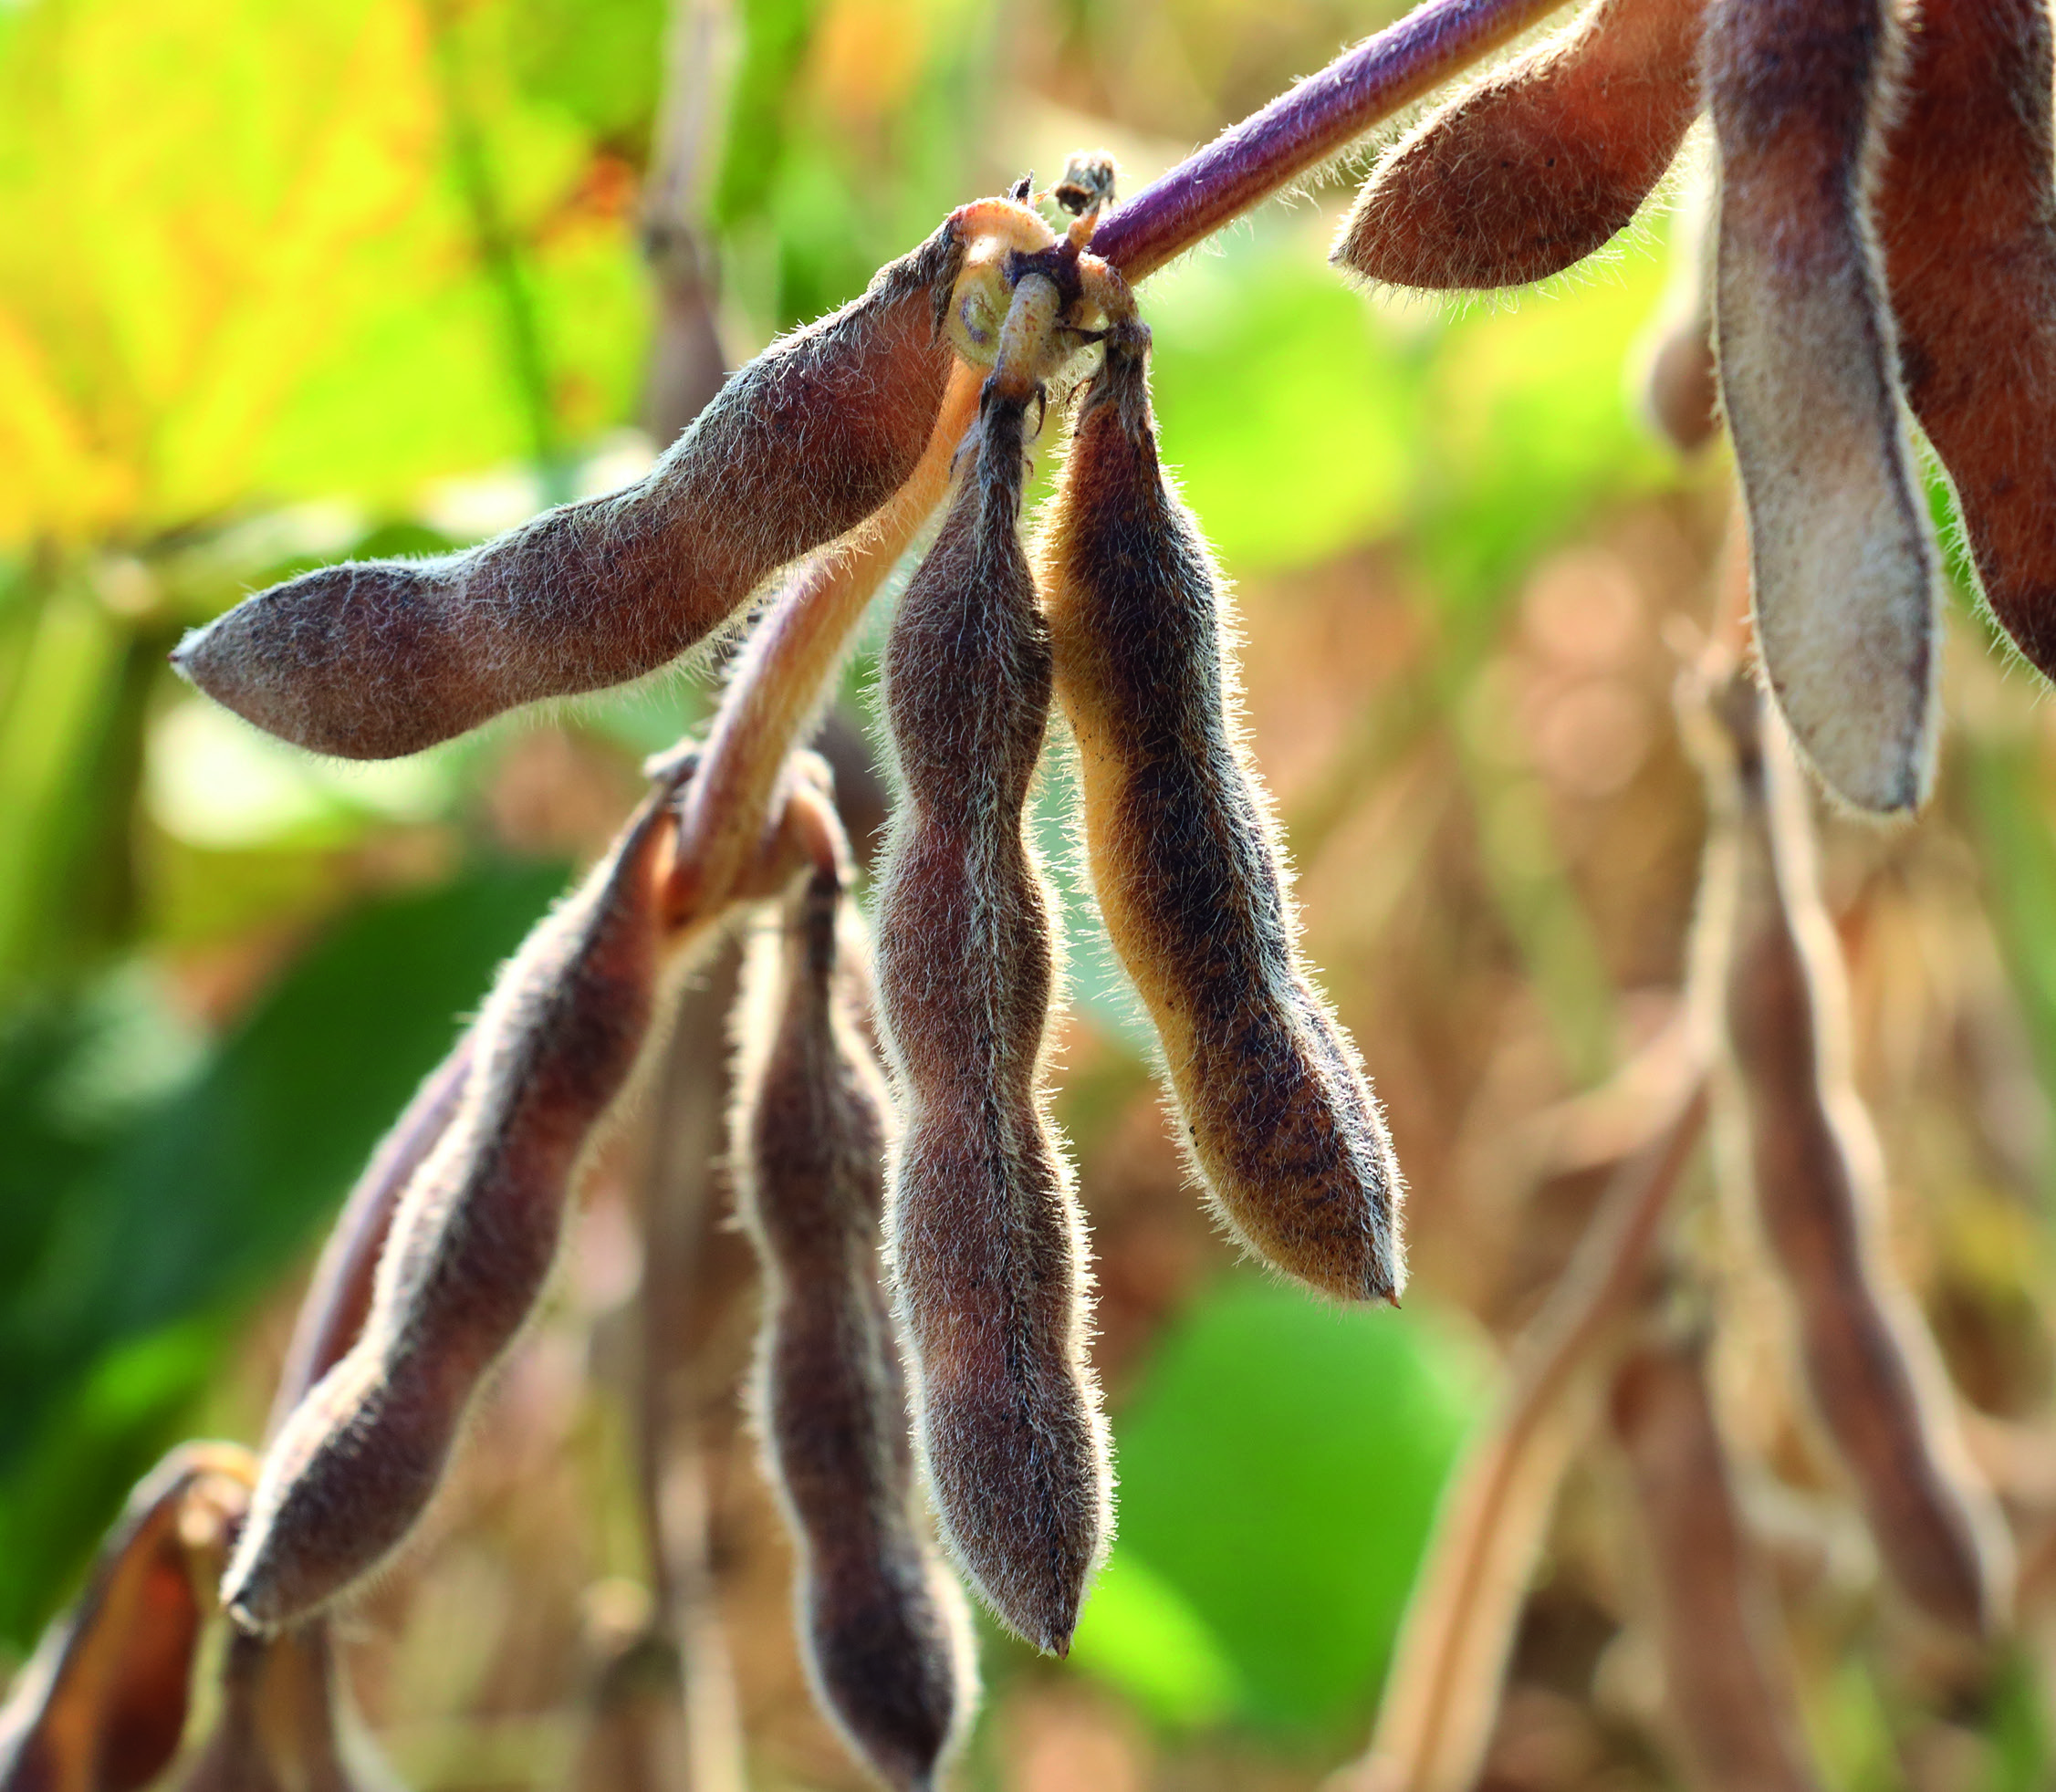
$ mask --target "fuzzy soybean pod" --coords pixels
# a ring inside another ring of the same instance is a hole
[[[257,1464],[248,1453],[234,1443],[182,1444],[133,1492],[74,1610],[52,1625],[0,1711],[0,1792],[138,1792],[160,1776],[178,1748],[186,1722],[192,1677],[204,1618],[203,1585],[217,1571],[227,1530],[243,1514]]]
[[[1024,836],[1023,809],[1047,729],[1051,652],[1018,533],[1026,401],[987,396],[976,461],[965,474],[933,549],[903,597],[887,648],[886,702],[901,786],[879,905],[879,994],[902,1112],[890,1185],[888,1225],[895,1299],[913,1360],[917,1430],[945,1537],[982,1595],[1007,1624],[1044,1651],[1064,1651],[1110,1526],[1111,1481],[1096,1385],[1086,1364],[1084,1240],[1067,1162],[1045,1110],[1041,1074],[1055,965],[1048,892]]]
[[[377,759],[410,753],[460,734],[517,704],[618,684],[664,665],[724,623],[773,569],[856,527],[905,482],[926,446],[954,358],[939,327],[961,251],[955,224],[946,224],[916,251],[882,269],[863,296],[833,315],[778,341],[731,380],[645,478],[621,493],[555,508],[469,552],[428,560],[350,563],[316,570],[252,597],[180,644],[173,663],[199,688],[261,727],[303,746],[347,757]]]
[[[1720,387],[1748,516],[1756,634],[1766,675],[1800,747],[1832,791],[1856,808],[1882,812],[1914,808],[1924,799],[1933,771],[1939,645],[1936,547],[1909,443],[1894,329],[1867,220],[1866,195],[1890,114],[1902,46],[1892,0],[1711,0],[1706,37],[1706,79],[1721,167],[1716,308]]]
[[[1657,1336],[1653,1330],[1629,1350],[1615,1371],[1608,1402],[1612,1430],[1626,1461],[1640,1522],[1645,1568],[1671,1717],[1693,1770],[1693,1782],[1708,1792],[1814,1792],[1821,1783],[1809,1759],[1789,1664],[1783,1656],[1769,1586],[1744,1528],[1706,1376],[1702,1339]]]
[[[1205,541],[1160,468],[1145,377],[1146,330],[1127,323],[1108,337],[1105,365],[1085,399],[1041,558],[1059,693],[1076,740],[1091,878],[1112,942],[1155,1022],[1189,1157],[1230,1231],[1261,1257],[1337,1298],[1393,1298],[1404,1283],[1398,1214],[1404,1187],[1379,1108],[1352,1045],[1308,980],[1296,944],[1296,921],[1268,806],[1242,745],[1225,594]]]
[[[1735,682],[1717,703],[1733,750],[1728,788],[1713,793],[1727,814],[1732,865],[1723,1012],[1727,1044],[1746,1127],[1748,1159],[1761,1231],[1788,1289],[1799,1354],[1813,1407],[1852,1485],[1887,1573],[1914,1604],[1940,1624],[1970,1635],[1991,1634],[2006,1623],[2011,1578],[2010,1539],[1957,1434],[1953,1396],[1923,1318],[1878,1245],[1883,1172],[1876,1134],[1849,1079],[1849,1022],[1838,943],[1819,896],[1805,789],[1773,718],[1759,714],[1754,692]]]
[[[764,1268],[767,1303],[754,1396],[767,1464],[798,1549],[798,1632],[816,1693],[859,1756],[892,1787],[929,1788],[974,1698],[975,1671],[962,1592],[921,1531],[905,1386],[880,1263],[889,1098],[880,1071],[849,1007],[849,957],[862,948],[843,912],[842,879],[832,865],[809,874],[784,906],[781,927],[757,942],[746,981],[731,1154],[742,1216]]]
[[[1698,49],[1705,0],[1599,0],[1576,26],[1450,102],[1400,143],[1375,169],[1337,240],[1331,259],[1367,279],[1414,288],[1456,290],[1509,287],[1546,278],[1584,259],[1626,226],[1669,167],[1699,107]]]
[[[2056,675],[2056,138],[2051,130],[2051,28],[2047,0],[1923,0],[1910,41],[1905,99],[1893,128],[1874,204],[1911,406],[1953,480],[1978,579],[1994,614],[2024,654],[2046,674]]]
[[[269,1448],[248,1521],[223,1583],[223,1601],[245,1627],[266,1631],[305,1618],[354,1587],[401,1547],[432,1497],[475,1394],[536,1308],[557,1255],[569,1192],[599,1123],[629,1082],[658,1008],[660,981],[684,953],[665,933],[661,913],[664,857],[674,836],[680,766],[647,799],[585,883],[538,927],[502,972],[475,1026],[463,1103],[409,1183],[391,1223],[361,1335],[295,1408]]]

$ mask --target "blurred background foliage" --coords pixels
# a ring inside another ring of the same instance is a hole
[[[305,564],[475,540],[549,499],[632,477],[653,450],[639,422],[656,307],[636,230],[671,46],[712,54],[693,180],[730,361],[851,294],[955,203],[1104,141],[1134,185],[1399,8],[1380,0],[744,0],[673,18],[654,0],[7,0],[0,5],[0,1668],[31,1646],[130,1482],[180,1434],[256,1435],[305,1266],[353,1172],[505,954],[628,806],[637,756],[704,714],[706,679],[682,672],[381,767],[316,764],[201,703],[163,665],[180,630]],[[1560,292],[1441,310],[1352,294],[1322,265],[1339,197],[1331,188],[1239,227],[1147,288],[1165,452],[1241,589],[1251,729],[1299,863],[1310,948],[1377,1077],[1412,1177],[1416,1290],[1404,1312],[1336,1313],[1237,1266],[1181,1183],[1131,1005],[1076,904],[1063,1097],[1100,1260],[1099,1344],[1120,1443],[1122,1539],[1068,1664],[1038,1662],[990,1633],[972,1784],[1026,1788],[1309,1785],[1361,1739],[1445,1474],[1496,1387],[1498,1348],[1560,1266],[1597,1181],[1534,1172],[1530,1123],[1617,1066],[1675,1016],[1701,823],[1666,694],[1706,601],[1728,499],[1720,466],[1683,467],[1636,420],[1633,347],[1665,304],[1670,258],[1660,223]],[[1967,610],[1958,622],[1944,794],[1917,830],[1832,834],[1829,886],[1851,953],[1863,1063],[1902,1199],[1894,1236],[1970,1399],[2003,1417],[2047,1404],[2049,1098],[2056,1070],[2056,732],[2028,676],[1986,657]],[[560,1296],[499,1390],[428,1543],[370,1601],[357,1646],[359,1690],[401,1768],[419,1787],[550,1785],[569,1762],[602,1591],[647,1574],[630,1523],[618,1329],[638,1275],[623,1147],[597,1177]],[[741,1247],[722,1235],[700,1272],[715,1556],[750,1754],[764,1785],[855,1783],[807,1700],[788,1638],[785,1548],[735,1413],[754,1299]],[[1518,1649],[1493,1785],[1656,1784],[1638,1720],[1596,1464],[1581,1468]],[[1932,1731],[1890,1658],[1811,1663],[1808,1719],[1843,1785],[1922,1785]],[[1957,1786],[2039,1783],[2043,1688],[2026,1668]]]

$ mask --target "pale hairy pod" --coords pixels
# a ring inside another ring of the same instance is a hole
[[[1903,47],[1892,0],[1711,0],[1705,65],[1721,175],[1716,309],[1721,392],[1747,508],[1756,633],[1766,677],[1802,752],[1832,792],[1857,808],[1884,813],[1917,807],[1931,783],[1938,709],[1938,555],[1910,446],[1884,284],[1867,222],[1867,192],[1890,114]]]
[[[1364,278],[1404,287],[1452,290],[1505,287],[1547,278],[1587,257],[1626,226],[1668,169],[1699,107],[1698,44],[1706,0],[1598,0],[1577,25],[1446,104],[1392,150],[1369,179],[1331,255],[1333,261]]]
[[[1879,173],[1876,212],[1908,399],[1954,484],[1978,579],[1996,618],[2037,668],[2056,676],[2056,136],[2051,128],[2052,33],[2047,0],[1923,0],[1911,33],[1905,95]]]
[[[1769,1586],[1743,1526],[1705,1372],[1700,1339],[1650,1335],[1633,1347],[1614,1372],[1608,1403],[1612,1430],[1625,1457],[1640,1520],[1644,1562],[1671,1720],[1697,1786],[1708,1792],[1811,1792],[1821,1784],[1809,1756]]]
[[[1838,943],[1819,896],[1805,789],[1774,718],[1761,713],[1756,693],[1738,678],[1722,687],[1712,703],[1731,757],[1712,779],[1715,808],[1726,816],[1729,890],[1707,892],[1708,924],[1727,929],[1722,1012],[1727,1046],[1746,1125],[1748,1163],[1761,1231],[1789,1291],[1798,1349],[1811,1401],[1854,1490],[1887,1573],[1912,1602],[1937,1622],[1969,1635],[1992,1634],[2007,1623],[2011,1585],[2011,1540],[1959,1437],[1953,1397],[1926,1322],[1878,1245],[1883,1171],[1875,1131],[1849,1079],[1849,1022]]]
[[[192,1674],[205,1612],[205,1581],[217,1570],[227,1532],[245,1509],[257,1465],[250,1453],[233,1443],[188,1443],[176,1448],[132,1493],[73,1609],[52,1624],[0,1711],[0,1788],[6,1792],[136,1792],[158,1777],[176,1752],[187,1718]]]
[[[889,1096],[850,1003],[852,957],[863,956],[854,916],[844,918],[843,879],[832,863],[808,875],[784,904],[779,930],[757,941],[746,976],[731,1157],[741,1214],[766,1275],[766,1308],[754,1395],[767,1472],[780,1495],[799,1557],[797,1600],[803,1654],[819,1701],[862,1759],[893,1788],[930,1788],[975,1700],[976,1664],[962,1591],[923,1533],[903,1370],[881,1270]]]
[[[856,527],[905,482],[927,444],[954,357],[940,329],[962,249],[955,226],[947,224],[917,250],[885,267],[851,306],[777,342],[730,380],[643,480],[620,493],[555,508],[475,549],[437,559],[354,563],[318,569],[252,597],[182,643],[173,662],[199,688],[263,728],[301,745],[346,757],[376,759],[411,753],[462,733],[517,704],[620,684],[665,665],[725,622],[773,569]]]
[[[320,1620],[264,1639],[236,1631],[230,1635],[221,1677],[221,1705],[214,1730],[179,1784],[181,1792],[397,1792],[399,1782],[347,1710],[329,1624]]]
[[[1163,475],[1148,398],[1145,330],[1131,322],[1109,333],[1104,368],[1085,398],[1040,559],[1059,693],[1076,742],[1092,886],[1111,938],[1157,1028],[1187,1155],[1229,1231],[1253,1253],[1330,1295],[1347,1299],[1393,1298],[1405,1280],[1398,1217],[1404,1186],[1381,1112],[1352,1045],[1308,980],[1298,951],[1296,921],[1268,800],[1243,748],[1225,592],[1198,526]]]
[[[1050,648],[1018,533],[1026,406],[988,391],[976,462],[966,470],[935,544],[901,601],[886,652],[886,701],[901,786],[879,905],[879,995],[903,1116],[891,1176],[888,1226],[895,1300],[912,1352],[918,1433],[945,1540],[1003,1621],[1046,1651],[1067,1649],[1088,1580],[1107,1542],[1111,1484],[1096,1384],[1085,1361],[1086,1296],[1082,1231],[1067,1162],[1044,1109],[1042,1057],[1055,971],[1049,895],[1024,835],[1024,807],[1044,739],[1051,694]]]
[[[352,1588],[400,1547],[432,1497],[475,1396],[535,1309],[556,1258],[569,1193],[600,1123],[629,1084],[661,1006],[660,985],[691,956],[663,920],[664,859],[676,831],[679,787],[692,762],[677,759],[579,890],[547,918],[502,972],[476,1022],[462,1105],[402,1195],[382,1255],[361,1336],[297,1405],[269,1448],[251,1514],[223,1584],[223,1601],[244,1626],[264,1631],[301,1620]]]

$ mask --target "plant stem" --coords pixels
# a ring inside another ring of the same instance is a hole
[[[1430,0],[1414,12],[1339,57],[1143,189],[1100,226],[1091,246],[1134,284],[1340,151],[1363,132],[1563,4],[1563,0]]]

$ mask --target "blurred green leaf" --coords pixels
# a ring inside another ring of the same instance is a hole
[[[1211,1724],[1230,1714],[1242,1699],[1238,1675],[1222,1641],[1175,1588],[1151,1569],[1136,1552],[1118,1547],[1094,1585],[1071,1646],[1070,1663],[1120,1688],[1160,1722],[1181,1726]]]
[[[1264,1725],[1323,1730],[1363,1711],[1375,1694],[1447,1474],[1485,1400],[1487,1379],[1477,1355],[1446,1322],[1419,1309],[1328,1308],[1289,1287],[1238,1273],[1205,1291],[1167,1333],[1116,1429],[1121,1495],[1118,1553],[1132,1556],[1181,1598],[1221,1645],[1240,1685],[1239,1714]]]

